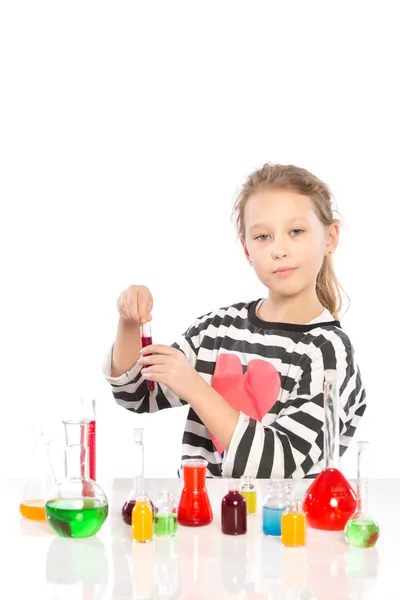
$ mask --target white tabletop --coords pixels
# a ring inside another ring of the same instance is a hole
[[[380,525],[381,535],[375,548],[366,550],[349,549],[341,532],[325,532],[308,529],[306,546],[302,548],[284,548],[279,538],[269,538],[262,533],[261,507],[268,481],[258,480],[258,513],[248,519],[248,531],[246,535],[235,537],[223,535],[220,529],[220,505],[227,486],[225,480],[206,480],[215,520],[209,526],[195,528],[179,527],[177,537],[168,539],[156,538],[149,544],[138,544],[132,541],[130,528],[121,520],[120,509],[131,487],[130,480],[116,479],[101,485],[108,497],[110,508],[108,519],[95,537],[83,539],[67,539],[56,536],[47,523],[36,523],[19,517],[19,504],[24,482],[17,480],[2,480],[2,522],[0,545],[3,555],[0,587],[6,598],[39,598],[43,600],[147,599],[268,600],[383,599],[400,598],[398,587],[400,524],[397,514],[397,502],[400,497],[400,480],[375,480],[370,483],[370,512]],[[153,500],[161,489],[170,489],[178,500],[181,482],[177,480],[146,480],[146,489]],[[296,483],[295,495],[301,496],[311,481]]]

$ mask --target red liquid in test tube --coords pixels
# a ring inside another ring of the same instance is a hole
[[[145,322],[141,327],[141,340],[142,348],[146,347],[147,346],[152,345],[153,341],[152,340],[152,335],[151,326],[149,322]],[[151,381],[147,381],[148,390],[150,391],[154,391],[155,387],[155,382]]]

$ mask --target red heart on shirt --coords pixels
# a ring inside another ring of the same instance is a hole
[[[262,421],[263,417],[268,413],[278,398],[280,390],[280,376],[275,367],[269,362],[259,359],[253,359],[248,363],[246,372],[243,376],[241,360],[234,354],[222,354],[217,357],[212,383],[212,387],[235,409],[258,421]],[[221,454],[223,449],[210,431],[210,436],[217,450]]]

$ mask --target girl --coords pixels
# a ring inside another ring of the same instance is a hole
[[[341,304],[338,282],[333,270],[332,257],[339,240],[339,222],[333,218],[330,191],[326,184],[304,169],[293,166],[266,164],[249,176],[236,199],[234,210],[239,237],[246,257],[259,279],[268,289],[268,297],[249,302],[240,302],[199,317],[173,346],[153,345],[141,350],[140,324],[150,320],[153,301],[150,291],[144,286],[132,285],[117,300],[120,317],[116,339],[104,366],[104,374],[119,405],[137,413],[150,412],[190,404],[182,445],[182,459],[200,457],[208,461],[208,476],[239,477],[246,474],[261,478],[292,478],[315,477],[322,467],[324,413],[323,408],[324,369],[335,370],[340,392],[340,455],[344,453],[366,408],[365,393],[351,343],[338,320]],[[261,411],[257,418],[254,412],[251,405],[256,405]],[[148,381],[155,382],[153,391],[148,391]]]

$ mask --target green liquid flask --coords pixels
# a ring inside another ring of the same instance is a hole
[[[178,524],[177,517],[177,506],[173,499],[172,494],[165,490],[162,491],[159,499],[155,504],[154,527],[154,533],[156,536],[163,537],[175,536],[177,531]]]
[[[97,483],[89,478],[89,461],[88,434],[89,420],[85,421],[63,421],[66,436],[65,459],[65,479],[55,484],[53,492],[46,502],[45,507],[46,519],[55,532],[60,536],[72,538],[82,538],[94,535],[98,532],[108,516],[108,503],[105,493]]]
[[[368,471],[369,441],[358,441],[357,472],[357,507],[355,512],[346,523],[345,530],[345,536],[347,543],[351,546],[361,548],[369,548],[374,547],[379,537],[380,529],[378,524],[372,517],[368,511]]]

